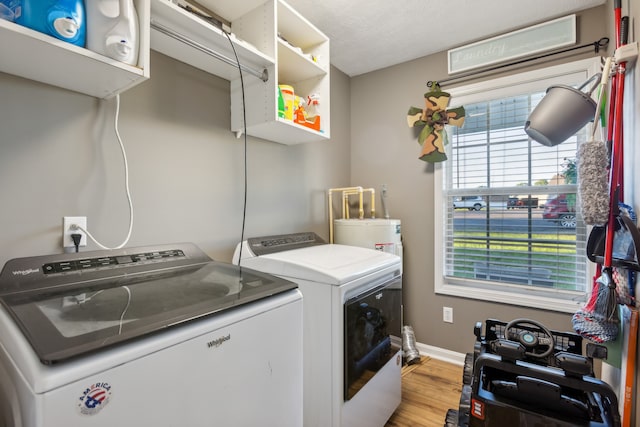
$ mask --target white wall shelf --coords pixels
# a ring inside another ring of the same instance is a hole
[[[326,75],[327,71],[311,59],[297,52],[293,47],[286,43],[278,39],[278,76],[281,82],[306,80],[314,77],[318,77]]]
[[[149,78],[149,0],[135,0],[135,4],[140,24],[139,57],[137,66],[132,66],[112,59],[11,22],[0,19],[0,59],[0,71],[99,98],[110,98],[133,87]]]
[[[250,100],[245,107],[247,119],[246,129],[249,135],[289,145],[294,144],[326,140],[330,138],[330,88],[329,39],[308,21],[282,0],[274,0],[265,2],[265,20],[275,20],[275,28],[269,36],[268,44],[276,47],[276,61],[273,72],[276,78],[263,85],[251,85],[245,88],[245,99]],[[279,83],[293,86],[295,94],[305,99],[308,95],[317,94],[321,97],[318,111],[320,116],[321,132],[278,117],[277,96]],[[240,135],[244,130],[240,85],[232,81],[232,130]],[[258,98],[265,102],[254,102]]]
[[[231,87],[231,129],[239,136],[245,131],[243,107],[247,118],[246,130],[249,135],[285,144],[294,144],[328,139],[330,126],[329,39],[282,0],[199,0],[200,4],[231,23],[231,37],[243,69],[261,71],[244,78],[246,105],[242,106],[242,92],[237,64],[230,64],[225,60],[231,58],[235,62],[235,55],[226,35],[222,30],[178,6],[170,0],[151,0],[151,48],[200,69],[230,81]],[[278,84],[287,84],[293,86],[297,95],[304,97],[313,93],[320,94],[321,132],[278,117],[277,100]]]
[[[246,130],[249,135],[286,144],[294,144],[328,139],[330,135],[329,39],[282,0],[199,0],[202,4],[230,22],[232,31],[231,38],[243,69],[257,70],[256,77],[245,78],[245,97],[247,105],[243,106],[239,75],[234,52],[225,33],[215,26],[184,10],[170,0],[134,0],[140,28],[138,65],[132,66],[8,21],[0,20],[0,71],[99,98],[110,98],[150,78],[149,55],[152,49],[231,81],[231,129],[239,135],[245,131],[243,108],[246,108]],[[278,84],[290,84],[302,98],[314,93],[320,95],[319,113],[321,118],[321,132],[278,117],[277,105]],[[214,51],[231,61],[224,62],[211,56]]]

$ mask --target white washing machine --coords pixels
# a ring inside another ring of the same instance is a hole
[[[0,427],[23,427],[202,426],[280,426],[299,427],[302,423],[302,299],[296,284],[267,274],[213,261],[192,243],[23,258],[8,261],[0,274]]]
[[[401,382],[402,270],[401,259],[396,255],[365,248],[326,243],[313,233],[298,233],[248,239],[236,248],[233,262],[242,266],[269,273],[297,283],[303,295],[304,427],[383,427],[401,401]]]

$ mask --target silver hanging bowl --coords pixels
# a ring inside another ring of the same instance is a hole
[[[602,75],[598,73],[583,83],[578,89],[564,85],[555,85],[548,88],[546,94],[530,114],[524,126],[525,132],[534,140],[545,146],[554,146],[563,142],[579,130],[594,118],[596,107],[596,103],[591,97],[592,92],[597,88]],[[594,80],[595,82],[587,93],[581,90]]]

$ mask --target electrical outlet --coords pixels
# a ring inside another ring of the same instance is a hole
[[[65,216],[63,219],[63,248],[68,248],[70,247],[75,248],[75,245],[71,236],[73,234],[81,234],[81,238],[79,246],[87,246],[87,237],[85,232],[79,229],[75,229],[74,226],[79,226],[86,230],[87,226],[87,217],[70,217]]]
[[[447,323],[453,323],[453,311],[452,307],[443,307],[443,321]]]

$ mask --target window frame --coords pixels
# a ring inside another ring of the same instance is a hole
[[[585,276],[587,281],[584,292],[540,289],[535,287],[512,284],[491,285],[458,278],[446,278],[444,274],[445,268],[445,247],[442,243],[446,237],[445,228],[448,208],[443,185],[445,181],[444,164],[435,164],[434,169],[434,267],[434,294],[460,297],[567,313],[573,313],[583,305],[592,287],[591,278],[595,272],[595,265],[587,260]],[[601,70],[601,58],[597,57],[515,74],[486,81],[457,87],[445,90],[451,94],[450,106],[456,106],[495,99],[497,94],[502,98],[520,94],[546,90],[552,84],[571,84],[577,81],[585,81]],[[592,228],[588,227],[587,236]]]

